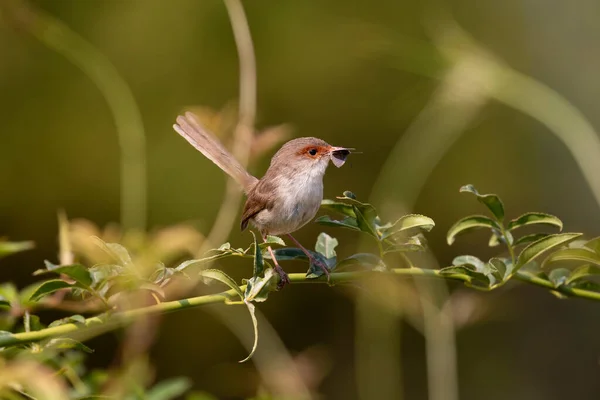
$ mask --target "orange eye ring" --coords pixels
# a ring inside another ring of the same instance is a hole
[[[314,148],[312,148],[308,150],[308,154],[313,157],[317,155],[318,151],[318,149]]]

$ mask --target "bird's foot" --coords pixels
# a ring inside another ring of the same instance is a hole
[[[290,281],[288,276],[286,272],[277,264],[276,264],[274,268],[274,270],[278,273],[280,278],[277,287],[278,290],[281,290],[285,285],[290,284]]]

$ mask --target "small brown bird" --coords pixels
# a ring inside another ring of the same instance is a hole
[[[320,267],[329,279],[329,271],[326,266],[312,256],[291,234],[312,220],[319,208],[323,197],[323,177],[330,160],[338,168],[342,166],[352,149],[332,146],[320,139],[312,137],[297,138],[289,141],[282,146],[272,158],[269,168],[262,179],[258,179],[250,174],[223,146],[216,138],[202,127],[193,113],[188,112],[183,116],[178,116],[173,128],[194,147],[239,183],[247,195],[247,200],[243,209],[241,225],[243,231],[250,221],[260,232],[264,241],[268,235],[287,235],[307,256],[312,263]],[[280,288],[289,283],[289,278],[278,263],[270,245],[268,249],[280,279],[278,286]]]

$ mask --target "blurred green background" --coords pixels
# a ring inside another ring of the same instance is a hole
[[[444,233],[455,220],[469,213],[482,213],[477,203],[457,192],[462,184],[473,183],[483,192],[496,192],[504,200],[509,218],[528,210],[557,214],[565,223],[565,230],[584,232],[589,238],[600,234],[598,176],[600,114],[596,112],[600,90],[600,2],[591,0],[573,2],[536,0],[419,2],[401,1],[309,1],[279,2],[257,0],[244,2],[255,48],[257,67],[257,129],[289,122],[295,136],[317,136],[333,144],[360,149],[342,169],[329,169],[325,179],[325,196],[331,198],[346,189],[374,202],[389,220],[409,211],[429,215],[437,226],[427,237],[435,259],[443,267],[459,254],[494,255],[485,234],[470,234],[448,248]],[[582,300],[558,300],[545,291],[516,284],[493,293],[480,293],[452,284],[444,318],[449,318],[451,344],[437,343],[455,349],[456,361],[426,349],[419,303],[424,301],[407,282],[391,289],[388,297],[358,302],[362,291],[318,285],[293,285],[258,306],[294,360],[310,391],[332,399],[484,399],[597,399],[600,393],[600,307]],[[101,226],[120,219],[120,150],[114,117],[100,90],[82,70],[22,28],[27,24],[6,7],[0,22],[0,234],[15,240],[35,240],[36,250],[1,261],[0,278],[26,284],[44,259],[57,260],[57,210],[64,209],[70,218],[86,218]],[[226,9],[220,0],[40,0],[29,3],[56,18],[93,45],[115,68],[131,90],[141,115],[146,140],[148,228],[158,228],[188,221],[207,234],[222,201],[226,183],[224,174],[180,138],[170,126],[185,107],[201,106],[219,110],[238,97],[238,57]],[[238,315],[243,330],[251,330],[245,312],[219,307],[195,309],[164,316],[151,355],[159,379],[182,375],[192,378],[195,387],[221,398],[249,398],[270,380],[286,383],[286,373],[237,362],[246,352],[221,314]],[[90,364],[103,366],[111,363],[120,334],[113,334],[94,339]],[[354,233],[326,230],[340,240],[339,254],[349,255],[364,245]],[[219,266],[237,279],[252,275],[250,262],[230,262]],[[295,235],[305,245],[313,244],[322,228],[312,223]],[[252,236],[234,229],[229,239],[235,247],[246,247]],[[252,165],[252,172],[261,177],[274,149]],[[262,336],[258,351],[269,352],[269,336]],[[287,271],[302,272],[304,264],[286,263]],[[443,288],[432,291],[446,300]]]

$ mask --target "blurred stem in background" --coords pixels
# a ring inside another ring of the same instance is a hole
[[[7,0],[3,5],[3,9],[8,11],[8,17],[11,22],[35,37],[51,49],[62,55],[79,68],[96,86],[106,100],[114,119],[121,153],[120,188],[121,223],[125,231],[146,229],[147,206],[146,148],[145,135],[141,115],[133,95],[128,85],[108,59],[91,44],[59,20],[35,8],[25,0]]]
[[[256,113],[256,64],[254,50],[249,25],[242,5],[239,0],[224,0],[232,27],[239,60],[239,112],[237,124],[234,133],[232,154],[240,162],[242,166],[247,167],[253,142],[255,117]],[[214,246],[212,244],[219,244],[227,240],[235,222],[242,198],[242,192],[239,186],[232,178],[228,178],[226,189],[222,204],[219,210],[211,231],[197,254],[199,257]]]

